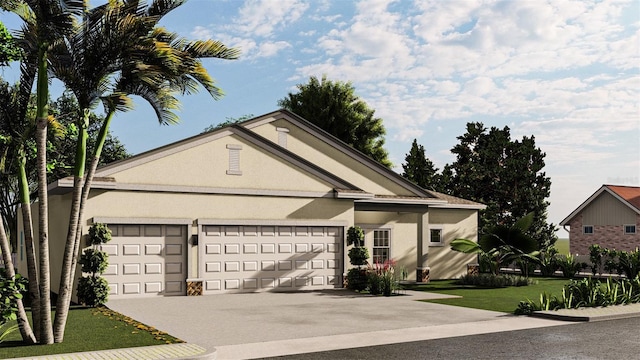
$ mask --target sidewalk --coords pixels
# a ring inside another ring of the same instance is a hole
[[[208,350],[196,344],[181,343],[177,344],[161,345],[119,349],[85,352],[62,354],[31,357],[18,358],[18,360],[30,359],[45,360],[103,360],[108,359],[119,360],[123,359],[130,360],[149,360],[172,359],[197,359],[201,360],[216,359],[216,355],[215,350],[206,351]]]

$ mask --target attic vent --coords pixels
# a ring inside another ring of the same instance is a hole
[[[242,171],[240,169],[240,151],[243,147],[241,145],[227,144],[226,148],[229,149],[229,168],[226,172],[227,175],[242,175]]]
[[[278,144],[282,147],[286,149],[287,147],[287,134],[289,133],[289,129],[285,128],[277,127],[276,130],[278,133]]]

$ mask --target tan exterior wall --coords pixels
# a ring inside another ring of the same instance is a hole
[[[584,212],[575,216],[571,222],[569,235],[570,239],[570,254],[588,255],[590,245],[597,244],[605,248],[628,251],[632,251],[640,247],[640,215],[636,215],[635,219],[624,223],[624,225],[636,224],[636,234],[624,234],[624,227],[618,221],[618,225],[599,225],[585,222]],[[583,225],[593,225],[594,230],[593,234],[583,234]]]
[[[366,191],[380,195],[406,195],[411,196],[416,195],[392,182],[355,159],[334,148],[285,120],[279,120],[251,129],[251,130],[278,144],[278,132],[276,128],[281,127],[289,130],[287,138],[287,149],[308,160],[324,168],[329,169],[333,173]]]
[[[444,240],[443,245],[429,246],[424,249],[427,254],[427,264],[430,268],[430,279],[447,279],[456,278],[466,273],[467,264],[477,263],[476,256],[450,251],[450,242],[457,238],[464,238],[477,241],[477,214],[476,210],[450,209],[443,209],[429,208],[429,224],[442,229]],[[404,267],[408,272],[408,280],[415,280],[415,275],[417,270],[419,218],[423,214],[413,213],[407,213],[399,214],[395,212],[373,212],[356,211],[355,223],[365,229],[366,239],[365,245],[369,248],[370,255],[372,253],[373,241],[372,233],[374,229],[391,229],[392,246],[390,250],[392,258],[396,260],[398,265]]]
[[[93,217],[108,217],[132,219],[193,219],[194,224],[189,235],[197,234],[196,219],[243,220],[315,220],[340,221],[353,226],[353,201],[321,198],[287,198],[217,195],[107,191],[94,192],[85,210],[83,233],[86,234]],[[60,269],[67,229],[69,209],[68,205],[69,195],[62,196],[50,196],[50,239],[52,274],[52,290],[56,292],[59,285]],[[190,251],[192,260],[187,277],[195,277],[197,273],[197,247],[193,246]]]
[[[595,199],[582,211],[583,221],[585,225],[610,225],[633,224],[635,223],[637,214],[619,200],[609,193],[605,191]]]
[[[70,195],[63,196],[49,196],[49,237],[50,278],[51,290],[57,294],[60,282],[61,267],[68,228],[70,209]],[[25,255],[24,241],[19,240],[24,238],[23,218],[20,209],[18,215],[18,255],[17,264],[18,272],[26,277],[27,273],[26,254]],[[33,226],[34,246],[37,257],[39,253],[39,230],[38,225],[39,221],[38,204],[36,201],[31,207]],[[80,271],[78,266],[77,274]]]
[[[329,184],[278,158],[269,154],[250,143],[233,135],[219,139],[164,157],[112,174],[116,181],[121,183],[170,185],[200,187],[241,188],[250,189],[291,190],[291,184],[296,184],[296,191],[307,191],[328,192],[334,190]],[[241,145],[239,160],[241,175],[228,175],[229,165],[229,150],[226,145]]]
[[[428,258],[427,262],[430,268],[430,279],[448,279],[457,278],[466,273],[467,264],[477,263],[477,256],[472,254],[465,254],[453,251],[450,248],[451,241],[458,238],[462,238],[477,241],[477,212],[474,210],[452,209],[444,209],[430,208],[429,213],[429,224],[443,229],[443,245],[435,246],[429,246],[428,251]]]
[[[417,240],[418,236],[417,219],[418,214],[410,213],[399,214],[394,212],[355,211],[355,224],[363,228],[365,232],[365,245],[368,249],[371,257],[373,254],[373,231],[379,229],[390,229],[390,258],[394,259],[397,263],[398,269],[403,267],[408,271],[408,276],[407,280],[415,280],[417,256]],[[348,256],[345,261],[345,264],[349,264]]]

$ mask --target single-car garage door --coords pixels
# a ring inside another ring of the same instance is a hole
[[[107,252],[109,265],[103,276],[109,283],[111,288],[110,298],[167,295],[186,295],[186,261],[187,231],[186,226],[174,225],[159,225],[109,224],[112,234],[112,239],[109,243],[102,245],[103,251]]]
[[[203,276],[204,294],[244,292],[314,290],[342,287],[342,228],[337,226],[266,226],[262,225],[250,226],[206,225],[202,229],[199,245],[202,262],[200,272]]]

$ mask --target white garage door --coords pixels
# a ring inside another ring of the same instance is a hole
[[[342,228],[333,226],[249,226],[208,225],[203,227],[200,243],[204,292],[206,294],[238,292],[317,290],[342,286]]]
[[[109,243],[102,245],[102,249],[109,254],[109,266],[103,276],[109,283],[111,287],[110,298],[141,296],[174,295],[186,295],[186,260],[187,232],[185,226],[173,225],[125,225],[109,224],[112,234],[112,239]]]

